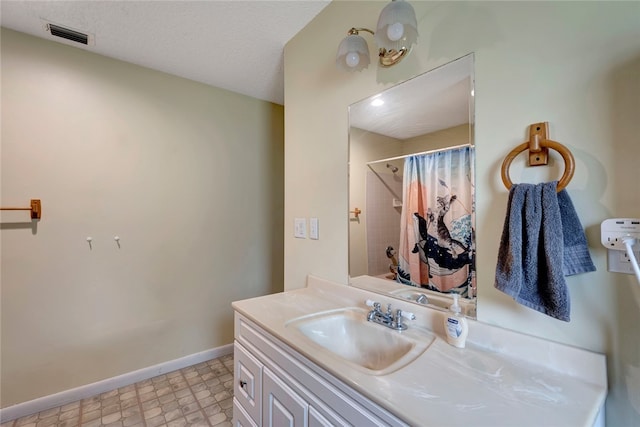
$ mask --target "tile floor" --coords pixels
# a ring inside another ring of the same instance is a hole
[[[233,355],[225,356],[172,372],[89,398],[1,424],[0,427],[102,427],[180,427],[187,426],[230,427],[232,418],[233,374]]]

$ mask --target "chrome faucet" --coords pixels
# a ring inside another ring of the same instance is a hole
[[[387,311],[383,312],[380,303],[367,300],[366,304],[374,308],[367,314],[367,320],[376,323],[380,324],[394,330],[402,331],[407,329],[407,325],[402,321],[404,319],[415,320],[415,314],[408,312],[404,312],[400,309],[395,309],[395,314],[391,308],[391,304],[387,304]]]
[[[422,293],[418,295],[416,299],[416,302],[420,304],[428,304],[429,302],[427,296],[424,294]]]

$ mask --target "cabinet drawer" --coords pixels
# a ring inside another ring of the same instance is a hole
[[[246,412],[243,407],[239,404],[237,399],[234,396],[233,403],[233,427],[257,427],[257,425]]]
[[[237,403],[242,406],[255,423],[259,425],[262,415],[262,377],[263,365],[240,344],[236,341],[234,344],[234,398],[237,399]]]

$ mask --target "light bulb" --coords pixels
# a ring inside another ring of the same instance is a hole
[[[397,22],[397,23],[392,24],[387,27],[387,36],[391,41],[395,41],[399,40],[403,37],[404,33],[404,27],[402,23]]]
[[[357,52],[348,52],[345,59],[347,65],[352,68],[356,67],[359,63],[360,60],[359,55]]]

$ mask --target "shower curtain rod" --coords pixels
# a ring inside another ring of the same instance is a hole
[[[406,158],[411,156],[415,156],[435,153],[445,151],[466,147],[474,145],[470,143],[465,143],[467,144],[463,144],[455,146],[438,149],[431,150],[405,155],[388,158],[372,161],[365,164],[370,165],[376,163],[395,160]]]

